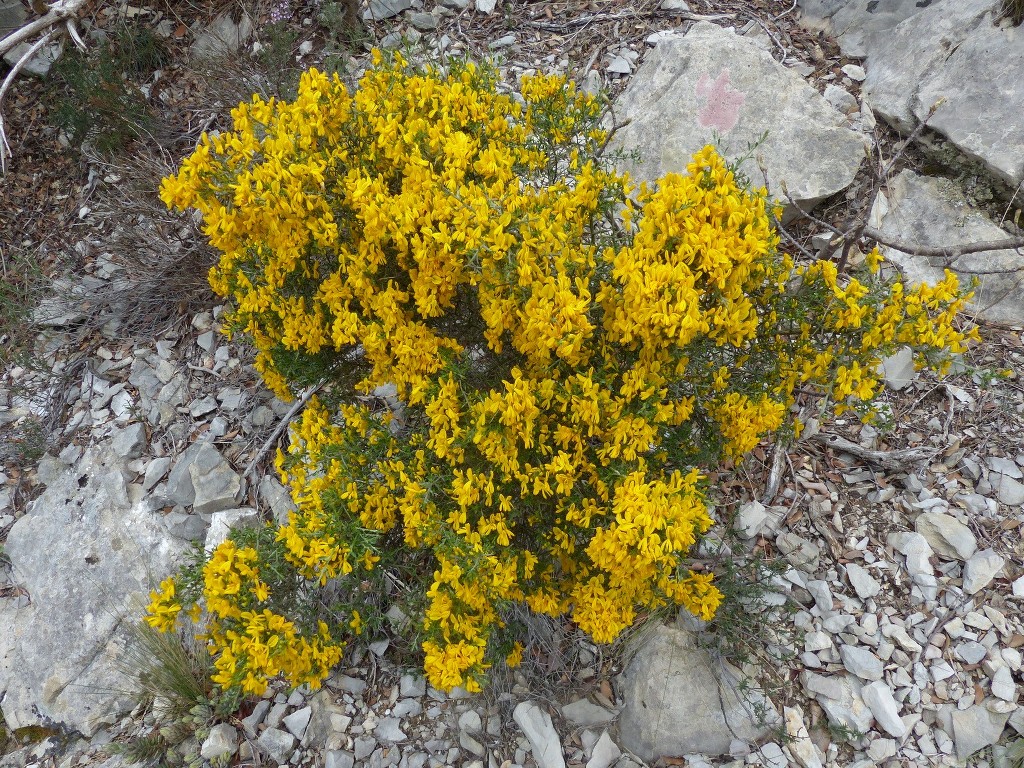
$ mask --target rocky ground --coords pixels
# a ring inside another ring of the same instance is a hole
[[[874,428],[841,420],[821,425],[785,451],[764,445],[745,465],[714,477],[718,517],[736,530],[729,543],[738,558],[781,563],[756,602],[737,607],[750,667],[722,648],[722,636],[682,615],[661,628],[651,623],[611,652],[590,645],[565,626],[539,627],[522,673],[499,679],[487,696],[446,695],[425,686],[402,639],[402,614],[394,612],[392,631],[354,649],[320,692],[275,690],[178,746],[212,765],[529,766],[731,765],[814,766],[1007,765],[1016,734],[1024,734],[1024,710],[1018,708],[1024,641],[1024,329],[1010,315],[981,321],[982,343],[970,350],[958,375],[939,381],[892,359],[886,369],[888,418]],[[189,220],[159,213],[147,188],[174,159],[134,144],[135,161],[60,154],[58,132],[31,129],[44,108],[30,87],[17,97],[15,165],[2,183],[4,227],[54,271],[67,264],[76,278],[34,312],[35,326],[1,328],[8,345],[46,329],[31,357],[6,356],[0,391],[0,543],[0,701],[11,737],[0,766],[125,765],[115,746],[151,734],[160,725],[153,711],[133,706],[115,659],[123,654],[139,599],[192,541],[212,545],[232,526],[287,514],[287,496],[268,471],[268,452],[294,411],[267,394],[248,365],[250,350],[219,334],[220,309],[199,290],[207,259]],[[620,95],[651,51],[650,36],[706,21],[729,27],[809,83],[841,116],[820,130],[893,158],[896,139],[860,101],[865,50],[845,54],[832,38],[795,25],[800,10],[791,2],[535,3],[372,1],[365,23],[378,43],[421,51],[503,55],[509,76],[530,69],[561,69]],[[136,11],[178,44],[182,55],[146,84],[179,133],[158,145],[182,155],[201,130],[222,125],[227,105],[268,80],[250,70],[204,80],[198,52],[220,45],[203,34],[219,27],[230,48],[272,49],[265,25],[275,13],[293,26],[287,67],[310,66],[339,45],[308,7],[251,8],[251,21],[208,23],[154,9]],[[929,237],[877,206],[874,175],[852,164],[788,189],[808,205],[824,197],[818,216],[841,229],[873,207],[880,235]],[[961,191],[953,230],[1013,207],[998,196],[999,179]],[[886,200],[899,200],[903,187],[930,186],[928,157],[912,147],[901,154]],[[830,234],[822,223],[797,216],[786,224],[791,247],[828,253]],[[765,711],[744,684],[760,682],[773,704]],[[729,37],[730,62],[756,53]],[[115,16],[98,7],[93,18],[98,29]],[[770,182],[777,160],[765,147]],[[124,259],[126,243],[144,255]],[[982,227],[974,239],[998,238]],[[964,190],[962,168],[950,174]],[[345,55],[353,71],[363,59]]]

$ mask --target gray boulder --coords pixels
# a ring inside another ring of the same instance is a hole
[[[241,486],[241,478],[210,442],[198,442],[188,447],[178,458],[168,477],[165,494],[170,503],[183,506],[192,505],[194,514],[205,514],[231,508],[236,506],[236,498]]]
[[[873,715],[861,696],[862,686],[861,682],[851,675],[843,676],[825,676],[806,671],[802,675],[805,691],[814,697],[825,712],[831,724],[836,727],[866,733],[873,723]]]
[[[929,128],[944,136],[963,153],[982,162],[992,175],[1013,186],[1024,180],[1024,80],[1019,76],[1024,69],[1024,26],[995,25],[993,15],[997,5],[993,0],[940,0],[907,17],[867,50],[867,77],[863,85],[864,98],[874,112],[901,131],[908,131],[927,118]],[[929,111],[941,101],[929,119]]]
[[[30,603],[20,608],[16,598],[0,598],[0,708],[9,727],[14,729],[48,720],[88,735],[134,705],[127,691],[131,686],[117,665],[128,641],[128,625],[138,620],[150,590],[169,572],[184,549],[184,543],[169,536],[161,519],[142,496],[140,487],[127,484],[123,460],[107,444],[88,449],[76,465],[64,469],[9,532],[4,551],[11,560],[13,579],[28,592]]]
[[[934,551],[946,559],[968,560],[977,550],[977,540],[971,529],[952,516],[941,512],[927,511],[918,516],[915,522],[916,531],[924,536]]]
[[[904,170],[888,183],[888,194],[879,193],[873,205],[869,222],[882,233],[894,239],[916,245],[949,248],[964,244],[1004,239],[1012,237],[970,204],[953,182],[945,179],[920,176],[909,170]],[[1010,249],[965,255],[955,260],[952,266],[966,284],[975,273],[980,281],[972,305],[981,318],[997,322],[1018,323],[1024,315],[1024,256]],[[924,282],[933,284],[943,278],[944,259],[909,255],[893,248],[882,248],[885,257],[898,265],[908,281],[914,284]],[[979,274],[996,270],[1007,270],[1000,274]]]
[[[235,53],[252,38],[254,26],[252,20],[247,13],[242,13],[238,21],[233,20],[231,12],[224,12],[217,16],[206,29],[200,31],[196,36],[191,48],[191,55],[197,59],[210,59]]]
[[[802,26],[817,31],[825,31],[839,43],[842,52],[845,56],[860,58],[867,56],[897,24],[921,11],[921,0],[887,0],[883,2],[868,0],[797,0],[801,11],[800,22]]]
[[[728,755],[735,740],[756,741],[767,734],[772,724],[759,722],[754,712],[769,704],[762,698],[745,700],[739,692],[736,673],[713,661],[707,650],[697,646],[691,633],[662,625],[653,632],[650,639],[637,653],[619,678],[624,704],[618,723],[620,746],[649,763],[662,756],[675,756],[687,754]]]
[[[371,0],[367,8],[362,15],[364,21],[379,21],[393,17],[413,7],[412,0]]]
[[[766,133],[764,140],[739,168],[757,185],[764,183],[757,159],[764,160],[770,193],[781,200],[783,184],[795,200],[807,207],[850,186],[865,155],[865,138],[845,127],[847,121],[796,73],[776,62],[768,52],[746,38],[712,24],[701,21],[684,36],[663,37],[647,57],[616,105],[615,118],[619,123],[630,121],[613,136],[611,149],[640,150],[640,165],[628,164],[627,168],[639,181],[652,181],[670,172],[684,172],[694,153],[721,136],[721,151],[730,159],[741,156]]]
[[[194,490],[193,513],[198,514],[205,514],[230,508],[234,506],[241,484],[241,479],[212,444],[206,443],[197,455],[195,460],[189,468],[189,472]]]
[[[530,743],[534,759],[540,768],[566,768],[560,740],[557,732],[554,728],[550,716],[537,703],[530,701],[522,701],[513,710],[513,718]]]
[[[961,761],[965,761],[977,751],[998,743],[1009,717],[1008,713],[995,711],[986,706],[987,702],[951,712],[952,726],[957,756]]]

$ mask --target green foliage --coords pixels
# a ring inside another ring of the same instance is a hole
[[[0,334],[0,368],[15,365],[25,365],[32,353],[36,330],[31,320],[33,311],[37,305],[48,282],[35,255],[21,249],[6,250],[0,244]]]
[[[123,756],[128,763],[149,768],[173,768],[174,763],[168,760],[169,751],[173,754],[168,741],[158,732],[151,734],[140,736],[123,743],[113,743],[107,748],[111,753]]]
[[[163,42],[147,28],[121,28],[112,37],[93,50],[83,52],[76,49],[69,50],[54,66],[51,94],[54,104],[54,121],[67,131],[76,145],[90,137],[101,152],[116,151],[147,130],[153,121],[141,91],[130,80],[146,78],[169,61],[169,52]]]
[[[256,56],[256,61],[268,80],[271,94],[283,98],[292,98],[295,94],[301,69],[297,65],[295,59],[299,37],[299,33],[285,21],[268,24],[260,34],[262,46]]]
[[[11,733],[13,740],[22,745],[38,744],[48,738],[60,736],[61,732],[59,729],[42,725],[30,725],[14,729]]]
[[[1007,746],[1006,751],[1004,755],[1008,768],[1024,768],[1024,738],[1018,738]]]
[[[48,439],[44,426],[37,416],[28,416],[17,427],[12,442],[15,451],[18,464],[22,466],[31,466],[37,463],[46,452]]]
[[[357,47],[368,38],[367,32],[363,26],[359,16],[359,4],[353,0],[327,0],[322,4],[316,19],[324,28],[332,45],[353,48]]]

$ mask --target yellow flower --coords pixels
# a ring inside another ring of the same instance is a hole
[[[512,668],[518,667],[522,661],[524,647],[519,641],[513,644],[513,649],[506,657],[506,664]]]
[[[147,609],[146,623],[152,627],[162,632],[167,632],[173,630],[176,624],[177,617],[182,608],[181,604],[174,600],[176,588],[175,581],[171,576],[161,582],[159,590],[150,592],[150,603]]]

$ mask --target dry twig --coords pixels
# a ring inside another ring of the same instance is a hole
[[[316,392],[326,384],[326,380],[322,380],[316,384],[309,387],[304,391],[281,420],[273,432],[262,445],[250,461],[242,475],[243,478],[248,477],[253,471],[262,458],[276,442],[294,417]]]
[[[873,240],[881,244],[911,255],[928,257],[945,258],[951,262],[965,255],[989,251],[1019,249],[1024,247],[1024,238],[1007,238],[999,240],[986,241],[947,247],[918,245],[898,240],[873,227],[865,227],[862,233],[863,237]],[[1012,269],[1000,271],[1017,271]]]

